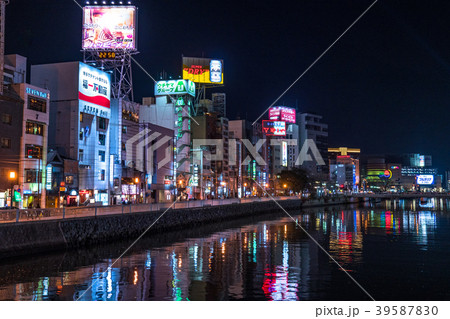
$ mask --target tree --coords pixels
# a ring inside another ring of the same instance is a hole
[[[279,183],[283,188],[285,184],[286,188],[299,193],[306,189],[310,187],[310,180],[305,170],[298,168],[294,168],[291,170],[285,170],[280,173]]]

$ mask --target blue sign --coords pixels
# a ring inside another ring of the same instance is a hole
[[[29,94],[30,94],[43,98],[47,99],[48,98],[48,94],[44,92],[42,92],[38,90],[27,87],[26,89],[26,93]]]

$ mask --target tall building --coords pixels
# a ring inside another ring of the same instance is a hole
[[[110,162],[110,150],[109,146],[111,126],[110,120],[111,116],[110,102],[111,86],[111,75],[80,62],[68,62],[42,65],[32,65],[31,70],[31,83],[35,85],[49,88],[52,93],[50,99],[50,118],[49,145],[63,156],[70,159],[78,160],[79,170],[79,189],[74,191],[78,191],[79,203],[90,201],[100,202],[106,205],[112,202],[113,176],[115,162]]]
[[[307,140],[312,140],[317,148],[324,162],[326,163],[328,158],[328,125],[322,122],[323,116],[311,113],[297,113],[297,122],[299,129],[299,143],[298,147],[300,150],[304,147]],[[328,164],[320,165],[315,157],[311,156],[312,160],[303,162],[304,163],[300,166],[309,172],[314,179],[321,181],[328,180]]]
[[[254,195],[263,193],[260,186],[267,187],[270,180],[269,169],[270,162],[268,156],[269,145],[267,139],[258,151],[259,156],[263,159],[265,165],[259,164],[253,155],[245,145],[243,140],[245,140],[253,146],[257,144],[259,140],[263,140],[262,128],[260,122],[253,125],[250,121],[238,119],[229,121],[230,139],[236,140],[236,159],[230,167],[230,176],[234,177],[235,183],[237,183],[238,197]]]
[[[226,94],[224,93],[212,93],[212,108],[211,112],[213,112],[217,113],[219,117],[226,117]]]
[[[49,102],[50,94],[48,90],[22,82],[26,79],[26,58],[18,55],[10,55],[5,57],[5,80],[6,88],[1,99],[1,112],[0,135],[3,161],[0,165],[2,171],[0,185],[0,204],[19,207],[46,207],[46,192],[45,188],[46,176],[47,143],[48,137],[49,113],[50,106]]]
[[[357,188],[360,184],[360,165],[359,161],[360,149],[343,147],[336,148],[328,148],[329,162],[330,180],[332,183],[332,185],[350,190],[357,190]]]
[[[206,178],[211,177],[205,183],[206,187],[205,194],[217,198],[223,198],[233,196],[234,184],[229,182],[229,122],[227,118],[221,117],[216,113],[211,113],[207,112],[202,115],[193,117],[194,124],[192,126],[192,137],[193,141],[200,140],[215,140],[215,145],[210,145],[210,143],[200,144],[201,147],[208,153],[212,155],[212,160],[203,162],[203,170]]]
[[[121,99],[112,99],[112,120],[110,153],[118,163],[117,170],[114,174],[114,192],[119,200],[134,202],[164,202],[172,200],[173,181],[174,139],[174,130],[141,120],[141,110],[144,110],[143,105]]]
[[[191,148],[191,133],[192,119],[193,98],[195,95],[195,91],[188,91],[183,89],[181,92],[169,94],[161,90],[155,92],[155,98],[144,98],[140,111],[139,119],[140,123],[151,123],[174,131],[174,164],[173,173],[174,179],[170,181],[177,190],[177,195],[182,195],[182,198],[193,197],[193,191],[191,185],[191,179],[193,175],[193,168],[191,164],[191,159],[192,155]],[[185,80],[179,80],[187,87],[190,84]],[[159,84],[168,81],[161,81],[156,84],[157,89]]]

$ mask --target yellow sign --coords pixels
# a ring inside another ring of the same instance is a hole
[[[64,187],[60,187],[60,192],[65,192],[66,190],[66,188]]]
[[[205,58],[195,58],[183,57],[183,79],[190,80],[195,83],[218,84],[223,84],[223,61],[221,60]]]

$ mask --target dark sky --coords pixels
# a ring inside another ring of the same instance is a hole
[[[300,111],[312,111],[322,115],[329,126],[330,146],[360,147],[364,153],[393,153],[414,152],[433,155],[433,164],[442,169],[450,167],[449,135],[450,131],[450,117],[448,109],[450,97],[450,0],[380,0],[277,104],[298,107]],[[225,61],[224,73],[225,85],[220,91],[227,93],[228,118],[232,119],[239,115],[253,121],[373,2],[364,0],[220,1],[141,0],[132,2],[139,7],[139,54],[135,58],[156,78],[162,70],[176,77],[181,74],[181,55],[221,58]],[[6,40],[6,52],[26,55],[32,64],[80,60],[82,10],[71,0],[12,0],[7,7]],[[141,70],[134,68],[135,95],[139,101],[141,96],[153,96],[153,83]]]

